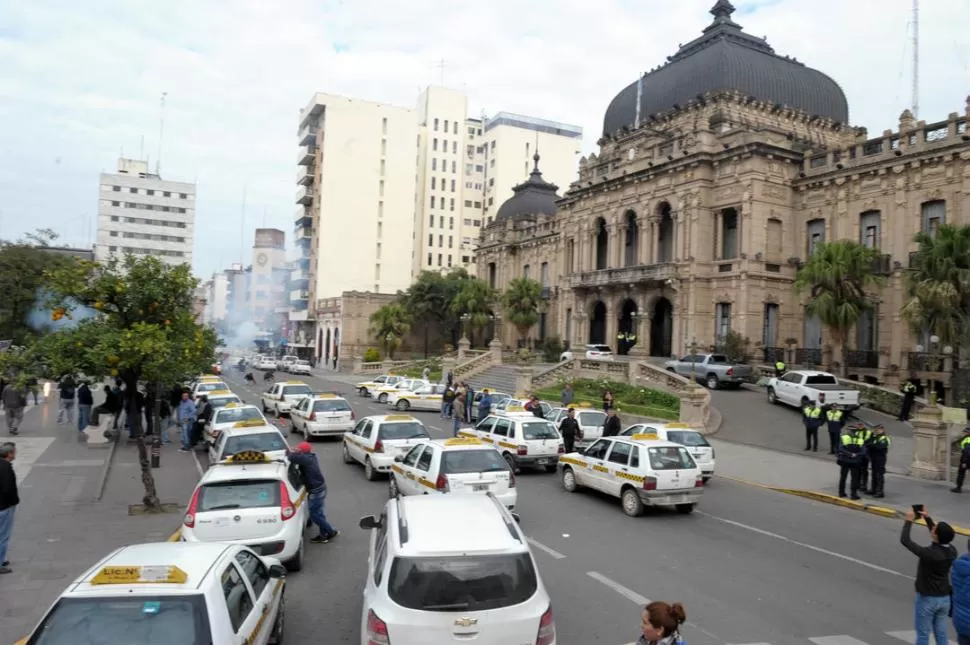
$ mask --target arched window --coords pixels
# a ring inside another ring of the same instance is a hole
[[[673,262],[674,236],[674,227],[670,204],[665,202],[660,205],[660,219],[657,236],[658,246],[658,252],[657,263]]]
[[[608,260],[608,233],[605,218],[599,218],[596,223],[595,252],[595,270],[602,270],[607,268]]]
[[[624,247],[625,251],[624,266],[635,266],[638,262],[639,240],[639,228],[636,213],[631,210],[626,212],[625,219],[625,243]]]

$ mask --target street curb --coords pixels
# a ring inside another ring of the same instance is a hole
[[[167,542],[176,542],[180,541],[181,537],[181,527],[166,539]]]
[[[100,502],[103,496],[108,478],[112,467],[115,454],[119,443],[118,437],[117,435],[111,443],[111,444],[107,458],[101,472],[96,495],[94,501]]]
[[[737,478],[722,476],[720,478],[776,492],[808,499],[853,510],[861,511],[888,519],[901,519],[905,518],[905,512],[895,508],[869,504],[865,502],[846,499],[833,495],[817,491],[776,487]],[[964,536],[970,536],[970,529],[956,525],[950,524],[956,534]],[[915,520],[914,524],[925,526],[925,520]]]

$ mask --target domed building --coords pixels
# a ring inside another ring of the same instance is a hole
[[[716,0],[711,25],[662,64],[621,90],[607,106],[599,152],[580,159],[579,177],[558,200],[555,187],[543,182],[538,166],[483,232],[477,256],[479,275],[499,290],[523,274],[542,282],[546,305],[533,337],[558,336],[577,349],[590,343],[610,345],[621,354],[664,357],[708,349],[732,330],[750,339],[752,354],[763,360],[834,367],[828,331],[805,313],[805,299],[791,289],[798,269],[820,241],[850,238],[881,251],[875,271],[887,278],[874,310],[866,314],[847,343],[847,373],[861,380],[890,384],[923,374],[922,353],[929,350],[931,330],[916,338],[898,315],[903,301],[902,271],[916,247],[912,237],[946,222],[970,223],[970,135],[966,129],[970,108],[930,125],[903,111],[897,129],[871,138],[865,129],[851,126],[845,94],[832,78],[774,50],[765,39],[750,36],[733,20],[734,8],[728,0]],[[517,334],[506,324],[502,343],[513,346]]]

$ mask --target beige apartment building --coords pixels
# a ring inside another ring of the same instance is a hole
[[[943,370],[929,364],[945,348],[933,347],[931,329],[915,335],[899,314],[904,295],[904,277],[917,231],[931,232],[943,222],[970,224],[970,100],[963,111],[929,124],[904,111],[895,128],[875,136],[849,124],[848,103],[833,79],[773,50],[766,40],[750,36],[733,20],[731,3],[720,0],[711,11],[715,21],[662,65],[621,91],[608,106],[598,152],[580,160],[579,180],[558,194],[541,176],[544,154],[536,172],[499,211],[485,231],[478,255],[478,274],[500,290],[515,276],[545,274],[543,322],[531,335],[558,335],[577,348],[587,343],[607,343],[622,354],[665,356],[685,354],[695,342],[701,352],[733,329],[751,340],[752,354],[764,359],[839,367],[828,331],[805,313],[806,296],[796,296],[791,288],[798,269],[821,240],[851,239],[881,251],[874,270],[886,278],[885,286],[873,295],[875,305],[849,340],[845,364],[850,377],[893,385],[901,378],[938,378]],[[515,344],[515,330],[504,324],[503,343]]]

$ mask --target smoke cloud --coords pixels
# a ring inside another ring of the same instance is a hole
[[[44,333],[73,328],[83,321],[96,317],[99,313],[92,308],[86,307],[74,299],[68,299],[64,302],[71,314],[71,318],[65,317],[55,321],[51,316],[52,307],[50,305],[53,299],[53,294],[46,289],[38,289],[35,306],[28,315],[27,323],[30,328],[39,333]]]

